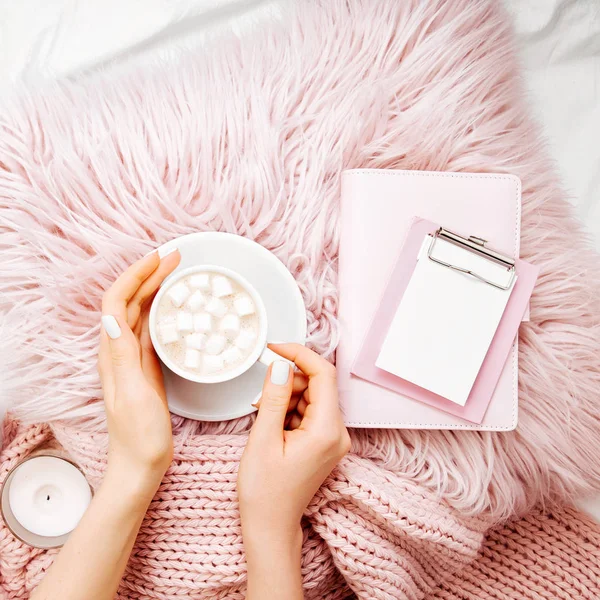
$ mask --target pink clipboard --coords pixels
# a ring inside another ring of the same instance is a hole
[[[416,218],[408,233],[382,299],[351,369],[351,373],[363,379],[471,422],[479,424],[483,419],[509,354],[533,290],[539,269],[533,265],[519,259],[515,260],[517,279],[489,349],[465,405],[461,406],[414,384],[376,367],[375,363],[398,306],[416,266],[418,253],[426,235],[435,233],[440,226],[428,220]]]

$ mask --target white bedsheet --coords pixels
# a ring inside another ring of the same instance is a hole
[[[520,53],[525,69],[525,81],[530,91],[534,114],[542,124],[552,155],[556,162],[565,187],[581,218],[594,238],[596,247],[600,250],[600,92],[600,2],[596,0],[504,0],[513,17],[521,49]]]
[[[148,60],[169,55],[176,47],[192,44],[229,26],[242,36],[257,19],[277,18],[287,0],[77,0],[0,0],[0,93],[9,93],[17,80],[37,81],[71,74],[138,55]],[[531,94],[532,110],[542,125],[565,186],[578,213],[588,229],[596,246],[600,251],[600,49],[600,2],[596,0],[504,0],[513,18],[525,71],[525,80]],[[589,502],[587,506],[600,520],[600,498]]]

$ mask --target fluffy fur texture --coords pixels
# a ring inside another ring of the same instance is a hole
[[[600,487],[598,395],[600,388],[600,264],[572,215],[523,102],[507,19],[498,2],[483,0],[430,1],[300,0],[282,25],[267,27],[248,40],[225,39],[206,54],[185,56],[177,65],[99,74],[24,95],[4,107],[0,115],[1,288],[5,325],[4,396],[12,401],[15,415],[25,422],[67,422],[61,439],[74,453],[93,431],[102,436],[104,421],[95,361],[101,294],[131,261],[166,240],[192,231],[223,230],[250,237],[274,252],[290,268],[301,288],[308,311],[310,345],[333,359],[337,339],[336,267],[339,178],[343,169],[357,167],[515,173],[523,182],[522,256],[541,266],[541,275],[531,302],[531,322],[520,327],[520,426],[515,433],[392,431],[353,431],[353,454],[414,482],[459,510],[477,514],[487,511],[497,518],[526,510],[538,501],[571,497]],[[193,423],[174,418],[176,445],[210,434],[242,434],[252,422],[247,418],[222,424]]]

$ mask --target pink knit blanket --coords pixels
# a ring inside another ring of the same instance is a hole
[[[588,245],[563,196],[522,99],[507,18],[495,0],[428,1],[299,0],[283,22],[264,27],[248,40],[223,39],[209,52],[187,55],[177,64],[102,73],[23,94],[0,110],[0,291],[3,394],[22,423],[49,422],[55,435],[96,486],[102,475],[106,437],[95,362],[101,293],[127,264],[161,242],[196,230],[224,230],[253,238],[277,254],[295,275],[308,308],[309,344],[332,358],[337,341],[336,272],[339,179],[342,169],[358,167],[515,173],[523,183],[522,256],[542,267],[531,305],[531,321],[520,328],[520,424],[516,433],[354,430],[352,453],[324,485],[307,512],[303,570],[308,598],[344,598],[351,592],[362,598],[419,598],[475,557],[485,527],[498,519],[527,511],[537,502],[564,499],[600,488],[598,393],[600,386],[600,262]],[[235,496],[235,471],[251,418],[220,424],[194,423],[174,418],[176,459],[145,520],[120,598],[243,598],[244,566]],[[25,598],[53,556],[23,547],[0,528],[0,588],[14,598]],[[11,464],[48,435],[47,426],[10,426],[1,459],[0,478]]]

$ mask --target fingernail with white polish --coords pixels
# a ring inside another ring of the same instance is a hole
[[[158,254],[160,259],[162,259],[169,255],[178,250],[178,248],[177,247],[167,248],[160,247],[158,250]]]
[[[115,339],[119,338],[121,334],[121,330],[119,325],[117,321],[114,316],[110,315],[104,315],[101,319],[102,324],[107,334],[111,339]]]
[[[284,385],[288,382],[290,369],[290,366],[288,362],[282,360],[278,360],[272,363],[270,379],[272,384],[279,385]]]

